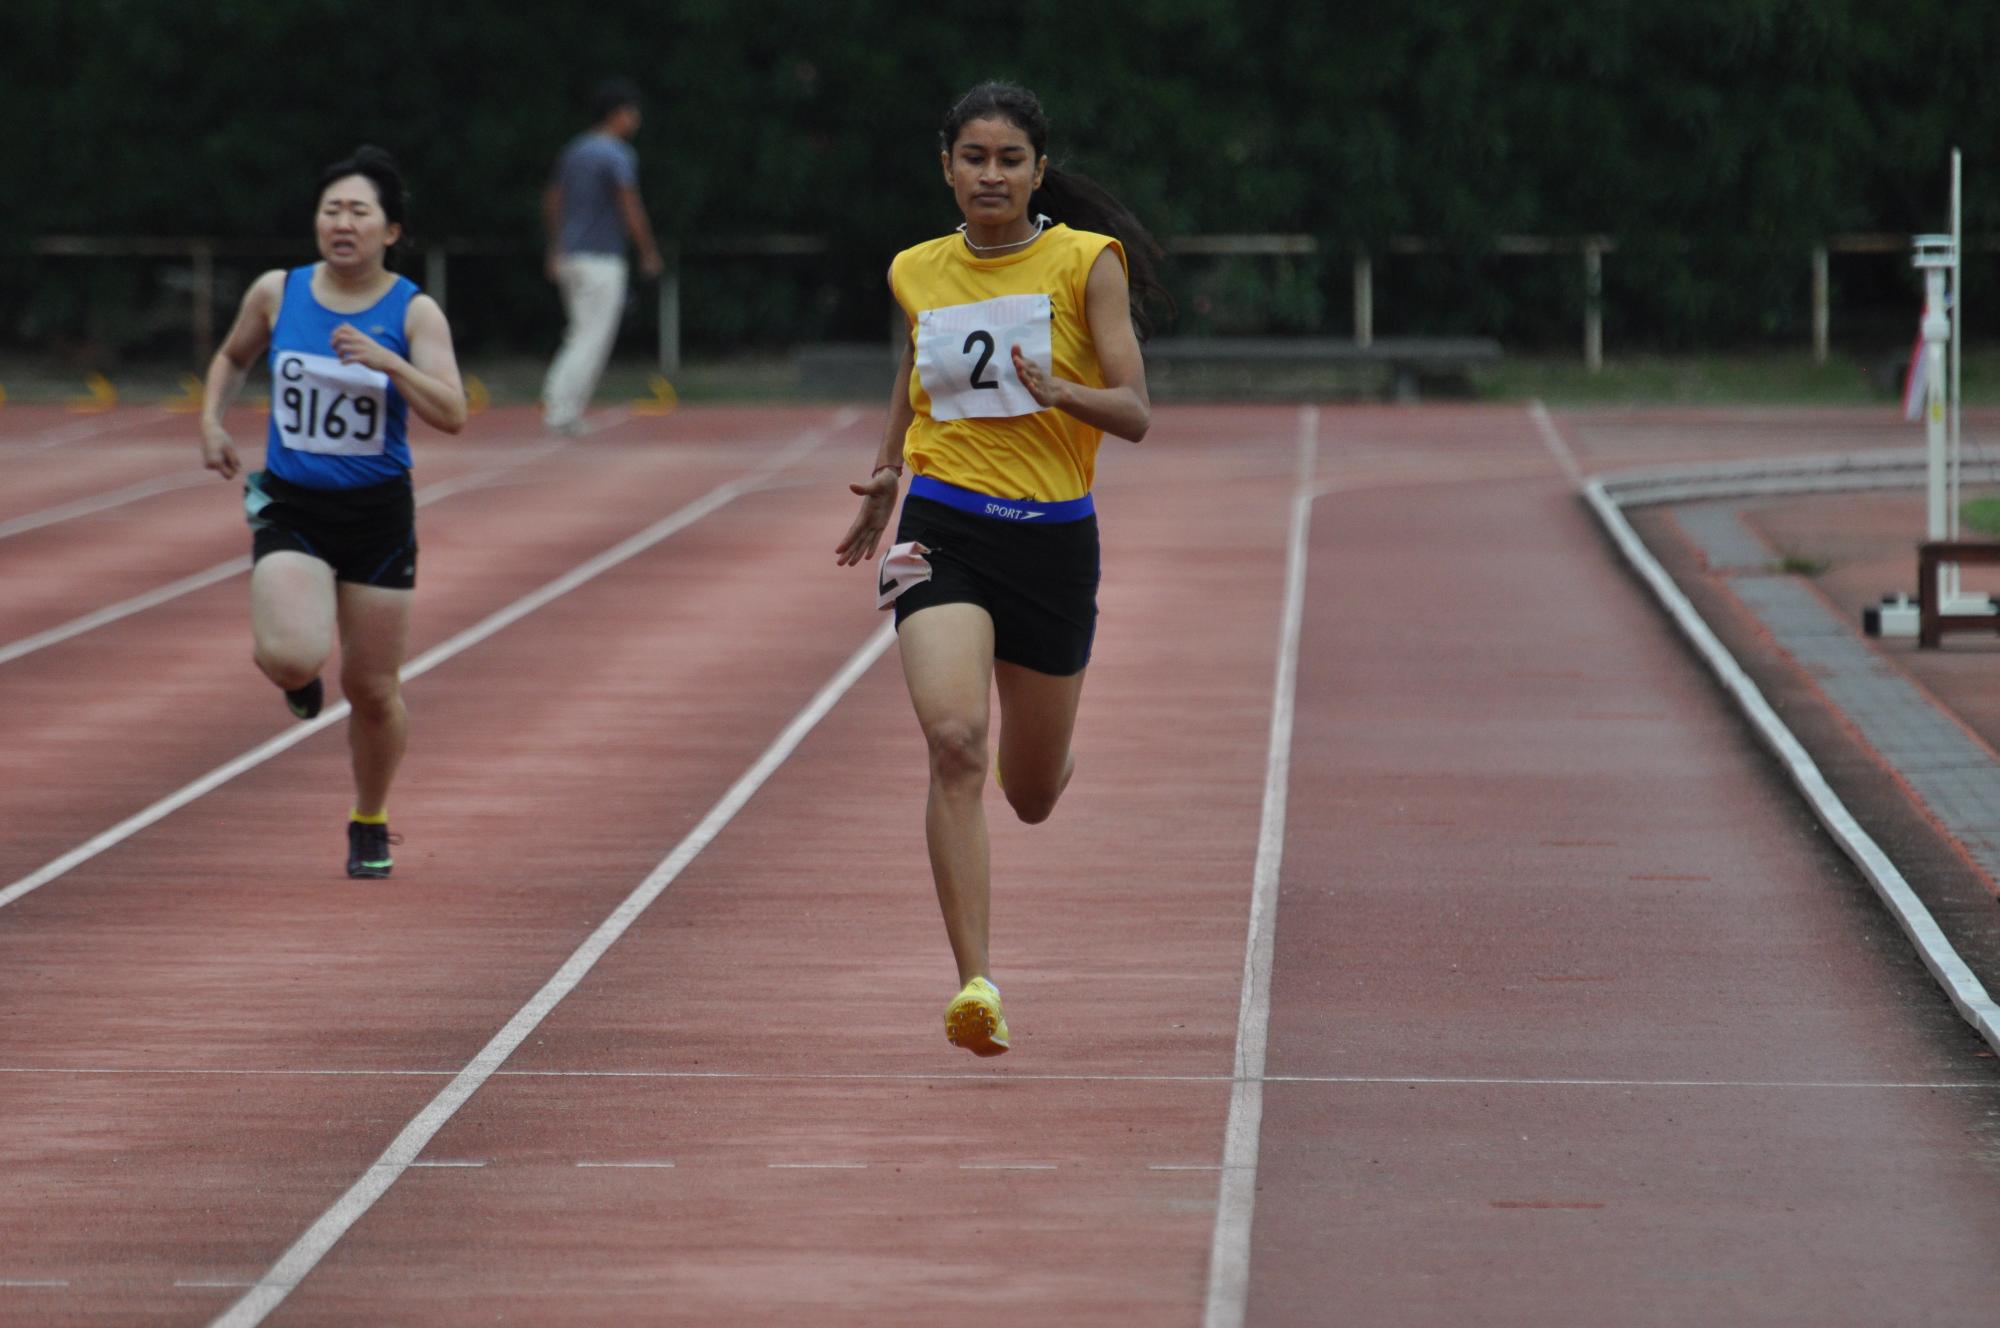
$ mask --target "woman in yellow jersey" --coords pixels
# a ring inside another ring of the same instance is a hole
[[[997,778],[1018,817],[1033,824],[1049,817],[1074,770],[1069,746],[1095,625],[1099,558],[1092,488],[1096,450],[1104,432],[1138,442],[1149,428],[1150,408],[1139,341],[1148,303],[1165,300],[1153,266],[1160,250],[1132,215],[1100,186],[1047,162],[1047,118],[1031,92],[989,82],[972,89],[950,110],[941,133],[941,168],[965,221],[955,232],[897,254],[888,281],[910,327],[875,471],[865,483],[850,485],[863,503],[836,552],[841,566],[873,558],[891,517],[905,463],[912,474],[910,493],[879,577],[879,603],[894,606],[906,682],[930,753],[926,835],[936,887],[961,986],[946,1012],[947,1039],[984,1057],[1008,1050],[1009,1034],[988,968],[989,852],[982,797],[988,763],[989,694],[997,688],[1000,704]]]

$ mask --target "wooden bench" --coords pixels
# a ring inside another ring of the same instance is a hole
[[[1967,613],[1948,613],[1943,611],[1939,598],[1939,567],[1944,564],[2000,564],[2000,542],[1968,541],[1927,541],[1919,545],[1919,646],[1938,647],[1943,633],[1949,631],[1986,631],[2000,633],[2000,615],[1993,612]]]
[[[1470,372],[1477,367],[1500,361],[1501,345],[1492,338],[1378,338],[1365,346],[1347,339],[1304,337],[1167,337],[1147,343],[1143,349],[1149,365],[1166,366],[1171,374],[1178,365],[1207,371],[1348,368],[1380,372],[1383,376],[1382,394],[1394,400],[1416,401],[1424,384],[1445,387],[1462,395],[1471,393]]]

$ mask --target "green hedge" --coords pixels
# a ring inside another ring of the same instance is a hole
[[[690,348],[799,336],[880,336],[885,316],[880,273],[891,253],[956,221],[935,166],[934,126],[954,93],[982,76],[1012,77],[1039,89],[1055,120],[1055,156],[1112,184],[1163,234],[1296,230],[1320,237],[1329,256],[1306,263],[1185,262],[1173,276],[1192,324],[1220,330],[1347,330],[1347,251],[1413,233],[1445,241],[1458,257],[1389,262],[1377,277],[1395,331],[1480,331],[1530,345],[1574,341],[1581,282],[1570,263],[1491,256],[1494,235],[1604,233],[1625,247],[1607,263],[1608,328],[1622,344],[1717,344],[1798,336],[1806,318],[1805,252],[1828,233],[1936,229],[1942,220],[1948,148],[1969,148],[1968,229],[2000,233],[2000,78],[2000,6],[1951,0],[1431,0],[1420,6],[1321,6],[1274,0],[1160,0],[1126,7],[1029,0],[998,8],[716,0],[607,0],[514,7],[306,0],[9,0],[0,7],[0,175],[8,184],[0,246],[0,339],[149,337],[149,299],[108,277],[6,260],[5,239],[58,232],[305,237],[316,169],[364,140],[391,147],[410,171],[416,234],[537,238],[536,197],[553,153],[582,124],[581,100],[604,72],[629,73],[651,98],[639,144],[645,193],[660,229],[678,240],[779,231],[826,236],[825,260],[773,264],[766,292],[729,263],[689,284]],[[490,271],[496,304],[516,311],[469,334],[524,348],[542,345],[553,306],[530,263]],[[1895,271],[1835,293],[1909,308],[1913,282]],[[1988,327],[1999,298],[1971,306]]]

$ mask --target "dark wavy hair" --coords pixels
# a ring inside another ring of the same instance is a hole
[[[1128,263],[1133,327],[1142,341],[1174,314],[1174,303],[1160,278],[1159,267],[1165,252],[1135,215],[1102,185],[1077,172],[1061,169],[1051,162],[1029,203],[1029,214],[1046,213],[1053,221],[1114,236],[1123,245]],[[979,119],[1004,119],[1027,134],[1036,157],[1046,156],[1050,120],[1033,92],[1012,83],[984,81],[963,94],[948,111],[940,131],[940,148],[949,157],[965,125]]]
[[[359,175],[369,180],[375,187],[384,216],[391,223],[404,227],[403,239],[408,235],[405,219],[408,202],[408,193],[400,169],[391,154],[376,146],[363,144],[347,157],[326,167],[321,174],[315,197],[315,206],[330,185],[348,176]],[[385,261],[393,261],[396,248],[392,245],[385,255]]]

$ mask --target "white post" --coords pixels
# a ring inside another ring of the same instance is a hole
[[[1961,357],[1964,314],[1962,303],[1962,231],[1961,153],[1955,148],[1951,155],[1950,191],[1951,264],[1950,269],[1948,315],[1950,329],[1949,360],[1948,432],[1947,437],[1950,471],[1949,520],[1950,538],[1958,539],[1962,457],[1960,422]],[[1948,585],[1953,600],[1960,592],[1960,568],[1952,565]]]
[[[1814,247],[1812,254],[1812,320],[1813,354],[1815,365],[1827,364],[1830,351],[1830,287],[1828,249],[1824,243]]]
[[[1932,541],[1951,538],[1947,475],[1948,466],[1946,393],[1947,387],[1947,347],[1951,333],[1951,320],[1945,306],[1946,270],[1942,264],[1925,268],[1926,301],[1922,328],[1926,390],[1927,468],[1927,535]]]
[[[1922,235],[1914,237],[1913,265],[1924,273],[1926,295],[1922,327],[1927,453],[1927,538],[1932,541],[1950,540],[1953,527],[1948,478],[1948,351],[1953,321],[1946,303],[1947,277],[1956,260],[1956,245],[1951,235]],[[1954,611],[1955,566],[1941,562],[1937,568],[1936,600],[1942,612]]]
[[[446,306],[447,265],[448,259],[445,246],[441,243],[427,248],[425,255],[425,276],[424,291],[442,308]]]
[[[678,374],[681,366],[681,331],[679,266],[677,249],[669,249],[663,255],[663,267],[658,283],[658,356],[659,370],[662,375]]]
[[[1373,333],[1372,258],[1364,250],[1355,257],[1353,267],[1354,339],[1358,348],[1366,349],[1372,345]]]
[[[1602,247],[1597,240],[1586,240],[1583,247],[1585,294],[1585,323],[1584,358],[1587,372],[1594,374],[1601,372],[1603,364],[1602,297]]]

